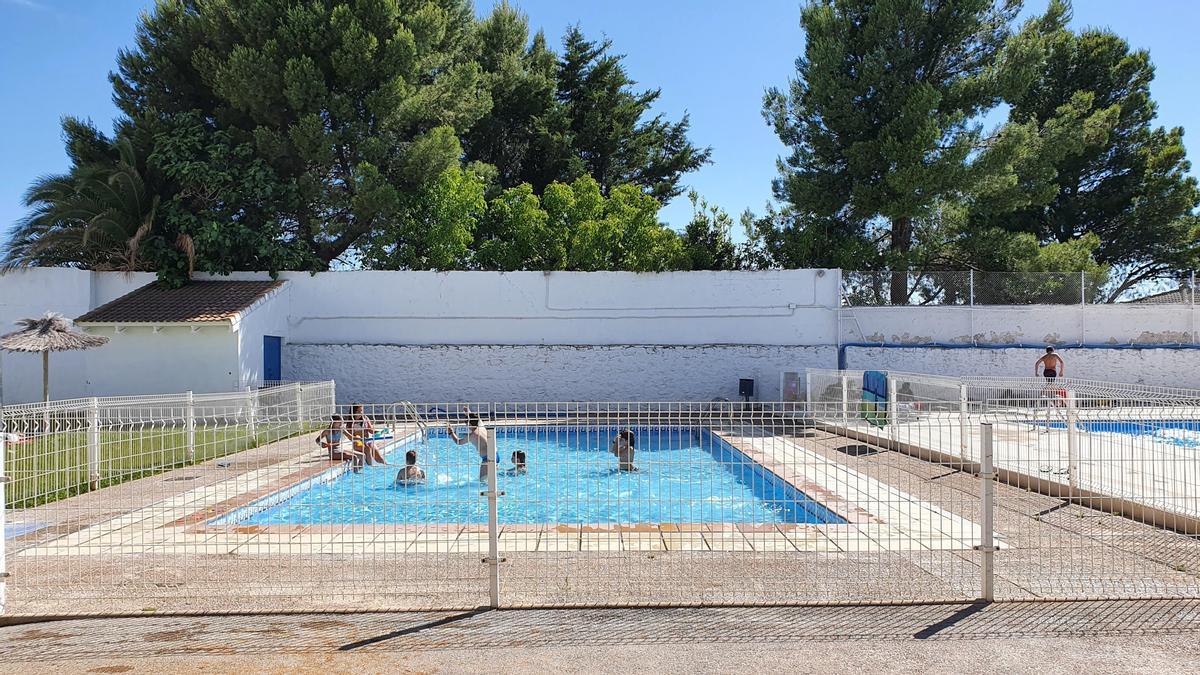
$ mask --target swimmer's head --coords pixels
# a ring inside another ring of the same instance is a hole
[[[468,423],[471,428],[477,428],[481,423],[481,419],[479,415],[472,413],[468,417]]]
[[[526,467],[526,452],[518,450],[512,453],[511,458],[512,463],[517,467],[522,468]]]
[[[1054,352],[1055,350],[1053,346],[1047,346],[1045,350],[1047,354],[1055,353]]]
[[[406,452],[405,459],[406,465],[412,466],[417,463],[417,452],[414,450],[409,450]]]

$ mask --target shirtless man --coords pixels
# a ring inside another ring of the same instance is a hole
[[[489,467],[494,463],[488,461],[487,452],[487,434],[479,416],[468,411],[468,419],[469,433],[464,437],[459,437],[451,425],[447,424],[447,431],[454,442],[458,445],[463,445],[469,443],[475,447],[480,457],[481,462],[479,474],[480,481],[487,481]]]
[[[1052,346],[1047,346],[1045,355],[1038,359],[1035,365],[1035,377],[1042,376],[1051,381],[1058,377],[1065,377],[1065,364],[1062,358],[1057,354]]]
[[[1047,346],[1045,354],[1035,362],[1035,377],[1040,376],[1046,378],[1040,397],[1051,399],[1046,411],[1046,423],[1041,433],[1049,433],[1051,425],[1050,419],[1052,413],[1057,408],[1065,406],[1065,402],[1060,399],[1059,390],[1054,384],[1056,378],[1065,376],[1065,363],[1052,346]]]
[[[633,464],[636,445],[636,435],[629,429],[625,429],[620,431],[610,444],[610,452],[618,458],[618,470],[625,472],[638,472],[637,467]]]

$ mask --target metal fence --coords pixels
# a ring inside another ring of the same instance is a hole
[[[869,410],[861,401],[862,375],[813,372],[807,379],[813,400],[794,403],[400,403],[334,408],[327,388],[320,401],[256,403],[254,425],[283,424],[275,441],[199,457],[194,464],[157,463],[164,471],[50,501],[46,487],[6,508],[7,613],[26,614],[474,608],[480,606],[694,605],[929,602],[970,599],[1200,597],[1200,464],[1191,438],[1200,436],[1200,408],[1194,397],[1123,399],[1127,405],[1079,405],[1075,395],[1049,406],[1045,396],[963,397],[961,383],[895,375],[890,404]],[[88,475],[85,453],[67,453],[24,470],[21,480],[41,485],[59,473]],[[246,426],[245,403],[229,401],[201,415]]]
[[[1116,290],[1104,279],[1083,273],[952,271],[842,271],[842,304],[849,307],[868,306],[986,305],[1071,305],[1116,302],[1147,304],[1179,304],[1191,306],[1195,304],[1195,272],[1184,272],[1173,278],[1143,283],[1114,294]]]

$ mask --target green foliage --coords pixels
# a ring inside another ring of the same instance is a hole
[[[503,2],[479,28],[479,59],[488,74],[494,107],[471,131],[465,141],[468,158],[497,166],[501,187],[508,188],[527,182],[540,193],[552,182],[570,182],[583,175],[592,175],[606,195],[621,184],[633,184],[664,203],[681,193],[681,176],[709,162],[710,150],[696,147],[686,138],[690,123],[686,115],[678,122],[667,122],[661,115],[645,119],[661,91],[654,89],[638,93],[625,70],[621,56],[610,54],[611,42],[589,41],[578,27],[569,28],[563,39],[563,54],[556,59],[539,32],[529,44],[527,17]]]
[[[165,255],[175,256],[190,270],[192,241],[186,234],[173,234],[165,229],[160,200],[154,189],[155,175],[147,180],[148,171],[129,139],[112,142],[90,125],[68,118],[63,124],[69,155],[75,164],[68,174],[40,177],[26,192],[23,203],[32,210],[17,225],[5,247],[0,265],[6,268],[41,266],[73,266],[91,269],[133,272],[155,269],[156,261]]]
[[[1200,201],[1196,180],[1188,175],[1189,166],[1182,141],[1183,131],[1152,126],[1157,110],[1149,91],[1154,73],[1148,52],[1131,49],[1125,40],[1105,30],[1089,29],[1078,34],[1061,28],[1047,37],[1047,55],[1032,86],[1014,101],[1010,114],[1011,124],[1029,123],[1066,131],[1065,136],[1072,137],[1071,128],[1087,127],[1082,138],[1071,138],[1069,149],[1052,140],[1046,144],[1053,151],[1042,153],[1050,195],[993,216],[981,208],[975,221],[1019,232],[1028,232],[1045,242],[1070,242],[1090,233],[1098,236],[1097,261],[1120,267],[1123,277],[1112,291],[1112,297],[1133,284],[1174,270],[1190,268],[1200,262],[1190,214]]]
[[[693,206],[693,218],[686,227],[683,244],[687,270],[733,270],[741,268],[743,263],[739,252],[731,238],[732,220],[726,212],[702,199],[696,192],[690,192],[689,197]]]

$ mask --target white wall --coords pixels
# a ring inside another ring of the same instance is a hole
[[[1116,305],[1089,305],[890,307],[869,307],[844,310],[841,334],[842,342],[883,342],[906,343],[945,342],[969,344],[1050,343],[1128,343],[1157,344],[1197,342],[1197,309],[1186,305],[1153,305],[1120,304]]]
[[[625,273],[527,272],[498,273],[482,272],[391,272],[283,273],[292,286],[293,304],[289,340],[300,343],[441,344],[831,344],[836,331],[837,273],[829,269],[758,272]]]
[[[836,344],[861,341],[1031,344],[1199,342],[1195,308],[1183,305],[878,308],[839,309],[837,270],[797,270],[764,272],[624,273],[345,272],[280,274],[289,283],[252,310],[229,336],[231,352],[207,339],[193,351],[187,335],[168,343],[171,328],[138,345],[124,340],[89,352],[52,355],[52,397],[65,398],[114,392],[145,393],[237,386],[262,378],[262,335],[284,336],[284,378],[321,378],[332,375],[364,401],[398,398],[471,398],[454,387],[435,388],[425,370],[451,380],[471,365],[496,383],[488,385],[497,398],[735,398],[738,377],[757,377],[762,399],[777,396],[779,370],[836,366]],[[39,269],[0,274],[0,331],[7,332],[15,319],[55,309],[72,318],[153,280],[150,274],[95,273],[66,269]],[[1199,352],[1105,352],[1077,359],[1089,378],[1193,386]],[[956,369],[1022,376],[1029,370],[1032,353],[904,351],[873,354],[850,347],[850,367],[880,366],[909,371]],[[36,355],[0,354],[4,400],[15,403],[40,399],[40,358]],[[112,364],[141,364],[134,379],[109,384],[107,377],[129,378],[129,370]],[[238,273],[224,279],[267,279],[264,273]]]
[[[1032,377],[1034,364],[1045,352],[1040,349],[966,349],[846,347],[846,360],[848,369],[890,369],[908,372],[940,374],[955,376],[970,375]],[[1200,350],[1163,348],[1131,350],[1107,350],[1064,347],[1057,351],[1064,358],[1067,377],[1200,389]]]
[[[140,273],[127,275],[119,273],[103,273],[61,268],[41,268],[25,270],[16,270],[0,275],[0,334],[5,334],[18,329],[14,324],[17,319],[40,316],[47,311],[56,311],[72,319],[101,304],[108,302],[153,280],[154,274]],[[10,403],[36,401],[42,398],[41,356],[37,354],[6,353],[0,350],[0,399]],[[86,383],[88,367],[95,352],[66,352],[52,354],[50,358],[50,396],[55,399],[74,398],[89,395]]]
[[[241,385],[238,369],[238,336],[226,325],[204,326],[194,333],[189,326],[165,326],[157,334],[152,327],[130,327],[118,335],[112,327],[97,327],[90,329],[90,333],[110,337],[110,343],[89,356],[84,395],[103,396],[182,392],[190,390],[199,393],[226,392],[238,389]]]
[[[288,340],[288,320],[291,310],[291,283],[286,281],[283,286],[273,291],[259,300],[243,314],[236,327],[238,347],[238,361],[242,387],[264,381],[263,364],[263,337],[267,335],[283,337],[285,345]]]
[[[318,345],[289,343],[285,348],[285,378],[301,380],[336,379],[339,402],[389,402],[408,400],[429,402],[502,401],[658,400],[707,401],[717,397],[738,401],[738,378],[755,378],[759,400],[777,400],[781,370],[802,371],[810,367],[827,367],[837,358],[834,347],[776,346],[542,346],[532,345],[504,346],[454,345],[426,346],[366,345]]]

